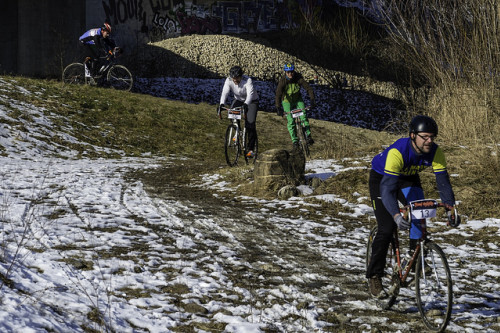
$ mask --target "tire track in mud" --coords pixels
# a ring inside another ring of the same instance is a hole
[[[285,332],[307,332],[309,327],[305,324],[311,316],[324,325],[322,332],[335,332],[343,330],[350,332],[383,331],[400,330],[404,332],[419,331],[425,329],[415,306],[414,289],[403,289],[393,310],[382,312],[368,295],[364,273],[366,243],[362,235],[368,235],[371,224],[366,221],[347,217],[342,220],[330,216],[324,207],[314,207],[308,211],[303,206],[292,208],[278,202],[268,204],[255,200],[234,199],[229,192],[218,192],[214,195],[211,191],[194,185],[187,181],[180,181],[171,172],[163,172],[171,174],[166,185],[158,192],[158,182],[147,182],[146,188],[161,201],[180,201],[188,209],[179,211],[175,214],[184,224],[186,233],[202,233],[211,244],[200,244],[198,251],[216,252],[215,248],[221,244],[234,251],[232,259],[211,258],[224,267],[225,274],[234,287],[245,288],[252,295],[238,299],[240,303],[245,303],[263,312],[277,304],[281,306],[294,305],[297,309],[294,318],[279,318],[279,323],[267,321],[269,331]],[[460,313],[455,312],[453,316],[457,321],[449,325],[455,331],[476,325],[462,318],[466,315],[463,308]],[[436,238],[444,248],[452,245],[446,240]],[[455,297],[467,297],[467,292],[456,290]],[[455,279],[464,278],[456,266]],[[283,292],[279,297],[274,294],[277,289]],[[490,295],[489,299],[499,303],[495,296]],[[297,328],[297,320],[302,325]]]
[[[323,221],[316,222],[296,216],[296,212],[285,209],[268,208],[251,201],[245,202],[224,197],[219,192],[217,196],[202,188],[184,185],[173,180],[156,196],[163,201],[180,201],[190,210],[177,212],[176,216],[196,231],[203,233],[206,238],[222,243],[236,251],[237,255],[245,264],[234,266],[232,261],[223,263],[229,279],[233,281],[234,285],[249,288],[253,293],[250,302],[261,303],[263,308],[270,302],[266,294],[274,288],[294,290],[274,302],[285,304],[296,304],[304,311],[296,314],[305,318],[312,312],[334,331],[341,328],[356,332],[359,328],[359,322],[351,323],[352,316],[361,317],[368,327],[377,322],[378,309],[373,306],[363,309],[364,305],[359,303],[368,299],[364,277],[364,240],[348,238],[349,233],[344,224],[353,230],[357,228],[366,228],[363,222],[357,220],[346,221],[340,225],[338,220],[323,217]],[[157,191],[157,183],[153,186],[146,186],[151,192]],[[401,313],[399,322],[404,323],[408,320]],[[346,241],[338,241],[340,233]]]

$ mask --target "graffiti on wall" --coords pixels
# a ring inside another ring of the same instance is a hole
[[[160,0],[102,0],[102,4],[106,18],[110,23],[116,26],[129,26],[128,30],[132,30],[151,41],[182,35],[195,34],[248,33],[263,32],[289,28],[295,26],[288,8],[286,0],[221,1]],[[306,6],[311,6],[311,2],[318,4],[322,2],[318,0],[301,0]]]

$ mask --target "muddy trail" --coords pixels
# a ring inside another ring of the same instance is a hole
[[[263,332],[384,332],[391,331],[416,332],[425,330],[417,309],[413,289],[403,289],[396,303],[391,310],[382,311],[368,295],[365,277],[366,238],[374,221],[367,218],[340,217],[332,212],[332,205],[261,200],[235,197],[230,190],[222,192],[196,185],[189,175],[202,174],[209,166],[191,165],[188,169],[183,165],[143,174],[141,178],[150,194],[165,202],[182,202],[188,209],[177,211],[175,215],[182,221],[184,232],[192,235],[203,234],[203,242],[193,249],[193,253],[184,249],[183,256],[197,257],[206,256],[207,264],[217,262],[228,278],[226,294],[239,294],[227,302],[228,307],[246,305],[255,321],[264,323]],[[454,255],[449,257],[455,279],[461,281],[455,285],[455,305],[452,321],[448,327],[449,331],[462,331],[466,328],[477,327],[477,318],[469,318],[467,311],[484,312],[479,326],[497,331],[500,302],[498,292],[470,281],[466,282],[469,267],[476,266],[477,257],[472,252],[470,257],[458,259]],[[294,306],[296,310],[293,315],[268,319],[263,314],[274,308],[285,308]],[[435,238],[443,248],[460,246],[456,237],[450,235],[444,238]],[[215,332],[222,328],[213,321],[210,325],[213,314],[203,310],[208,323],[204,328]],[[499,258],[498,254],[482,261],[481,265],[497,265]],[[226,258],[221,257],[220,247],[228,248],[233,255]],[[213,294],[214,299],[220,299],[220,294]],[[245,290],[244,294],[233,290]],[[476,250],[482,252],[480,245]]]

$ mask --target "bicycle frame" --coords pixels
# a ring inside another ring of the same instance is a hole
[[[301,144],[305,156],[309,157],[310,155],[309,146],[306,139],[305,128],[302,116],[304,112],[310,109],[310,107],[306,107],[302,109],[299,108],[290,110],[291,111],[286,113],[292,114],[291,115],[294,121],[294,125],[296,129],[296,135],[298,136],[300,144]]]
[[[116,55],[115,54],[100,58],[105,60],[97,75],[90,76],[88,71],[87,62],[79,63],[71,63],[64,68],[62,75],[62,82],[70,84],[84,84],[104,86],[108,86],[118,90],[131,91],[133,84],[133,78],[131,73],[125,66],[116,64]]]
[[[240,120],[245,118],[244,112],[242,107],[227,108],[223,107],[223,109],[228,111],[228,119],[230,119],[232,123],[237,129],[237,134],[240,134],[242,131],[240,123]],[[244,131],[244,126],[243,129]]]
[[[393,238],[397,267],[397,271],[403,287],[406,286],[406,280],[408,277],[411,269],[416,262],[424,243],[428,241],[427,224],[427,219],[436,216],[436,209],[439,207],[444,207],[445,204],[439,203],[435,200],[427,199],[423,199],[410,202],[410,204],[404,207],[402,211],[408,211],[409,220],[410,224],[413,219],[420,219],[421,225],[422,235],[419,240],[412,256],[409,260],[405,267],[402,267],[401,256],[399,242],[398,229],[394,230]],[[422,256],[422,266],[424,263],[424,256]],[[425,272],[423,272],[424,276],[425,279]]]
[[[99,57],[99,60],[103,62],[103,64],[96,75],[92,76],[94,79],[104,78],[107,72],[115,63],[115,56],[113,55],[106,55],[108,56]]]
[[[229,124],[226,131],[225,142],[225,153],[226,161],[229,166],[233,166],[237,165],[238,159],[241,153],[244,153],[246,162],[248,163],[248,160],[246,156],[247,147],[246,146],[247,144],[245,139],[246,133],[246,129],[243,125],[243,128],[241,127],[240,122],[243,117],[244,120],[244,111],[242,107],[238,107],[230,108],[223,107],[223,109],[228,111],[228,117],[231,121],[230,126]]]
[[[442,332],[446,327],[451,317],[453,297],[453,282],[446,255],[439,245],[430,239],[427,227],[427,219],[435,217],[437,208],[446,206],[434,200],[424,199],[411,202],[401,210],[404,215],[408,214],[410,220],[420,220],[422,231],[422,235],[418,241],[415,250],[406,267],[402,264],[399,246],[398,229],[394,231],[387,255],[384,271],[382,278],[389,287],[377,300],[377,305],[385,310],[390,308],[395,302],[401,287],[407,287],[414,282],[417,306],[425,325],[432,331]],[[367,246],[366,265],[368,269],[370,263],[372,246],[378,231],[378,226],[374,226],[370,233]],[[414,278],[410,280],[410,272],[412,272],[415,267]]]

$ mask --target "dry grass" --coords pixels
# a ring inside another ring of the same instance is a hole
[[[402,2],[395,0],[389,0],[386,5],[392,9],[385,14],[388,21],[389,40],[395,61],[403,62],[408,72],[414,72],[415,82],[426,86],[427,98],[411,98],[405,103],[412,106],[411,110],[415,112],[426,113],[436,118],[441,127],[441,135],[451,142],[462,142],[468,144],[486,144],[498,142],[497,135],[500,128],[500,82],[498,68],[500,68],[500,18],[498,14],[498,1],[463,0],[460,4],[443,0],[415,0]]]

